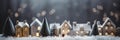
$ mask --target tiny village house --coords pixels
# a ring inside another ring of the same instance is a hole
[[[16,34],[15,32],[16,37],[28,37],[29,35],[29,25],[26,21],[24,22],[18,22],[16,26],[15,25],[16,32]]]
[[[68,35],[68,34],[70,31],[72,27],[69,21],[66,20],[62,23],[61,28],[61,35],[64,36]]]
[[[30,24],[31,30],[30,28],[31,32],[31,36],[40,36],[40,32],[42,25],[42,24],[37,18]]]
[[[99,35],[110,36],[115,36],[116,32],[116,26],[112,21],[111,19],[107,17],[103,24],[103,25],[98,26],[98,31]]]

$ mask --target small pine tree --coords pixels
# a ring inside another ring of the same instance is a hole
[[[3,36],[5,37],[10,36],[14,36],[15,34],[15,28],[11,19],[9,18],[11,17],[8,17],[5,22],[3,29]]]
[[[48,25],[47,19],[45,17],[43,20],[42,28],[40,32],[41,34],[41,36],[46,37],[46,36],[50,36],[50,29]]]
[[[93,30],[92,28],[93,32],[92,30],[92,35],[98,35],[98,29],[96,19],[93,25]]]

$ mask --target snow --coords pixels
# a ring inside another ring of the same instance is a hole
[[[70,37],[72,36],[59,37],[54,37],[48,36],[50,37],[0,37],[0,40],[120,40],[120,37],[116,37],[108,36],[74,36]]]

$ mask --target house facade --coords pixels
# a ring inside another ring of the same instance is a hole
[[[36,37],[40,36],[40,32],[42,25],[42,23],[36,18],[30,25],[31,28],[30,29],[31,34],[30,32],[31,36],[38,36]]]

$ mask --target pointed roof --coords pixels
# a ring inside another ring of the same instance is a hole
[[[29,26],[30,25],[26,22],[24,22],[24,26],[25,24],[28,28]]]
[[[15,34],[15,28],[12,21],[10,17],[8,17],[5,22],[3,29],[3,36],[7,36],[5,37],[10,36],[14,36]]]
[[[37,23],[37,25],[42,26],[42,22],[40,21],[36,18],[30,25],[31,26]]]
[[[116,27],[116,26],[112,20],[108,17],[107,18],[103,24],[102,27],[104,27],[109,20],[113,26]]]
[[[70,21],[65,20],[61,25],[61,28],[66,22],[68,24],[71,29],[72,27],[70,23]]]

